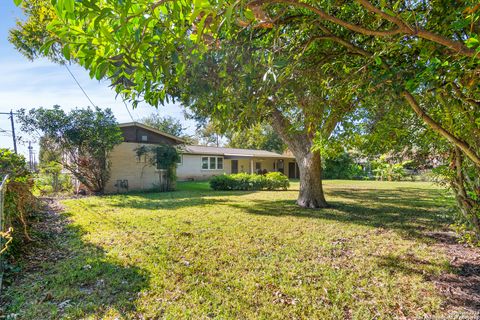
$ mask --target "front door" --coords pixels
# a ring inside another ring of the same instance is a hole
[[[238,160],[231,160],[231,173],[234,174],[238,173]]]
[[[288,178],[291,179],[299,179],[299,172],[298,165],[294,162],[289,162],[288,165]]]

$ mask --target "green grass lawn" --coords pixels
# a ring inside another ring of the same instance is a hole
[[[179,183],[177,192],[104,196],[62,201],[70,223],[62,234],[45,239],[49,250],[60,252],[55,258],[44,261],[4,291],[8,304],[6,313],[17,313],[20,319],[53,319],[62,318],[153,319],[206,318],[229,319],[368,319],[409,318],[441,314],[443,300],[435,288],[432,278],[450,269],[447,258],[428,235],[428,231],[444,229],[449,222],[447,208],[452,202],[443,191],[428,183],[414,182],[325,181],[325,189],[332,208],[320,210],[299,209],[294,202],[298,192],[298,183],[293,183],[289,191],[233,192],[210,191],[207,183]]]

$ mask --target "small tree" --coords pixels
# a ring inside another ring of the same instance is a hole
[[[108,153],[117,145],[123,141],[122,134],[110,109],[103,110],[99,108],[75,109],[66,114],[59,106],[55,106],[51,109],[40,108],[28,110],[22,109],[18,112],[18,118],[22,131],[45,137],[50,142],[49,146],[52,150],[56,150],[62,154],[61,160],[63,167],[72,173],[91,193],[102,193],[110,175]]]
[[[146,156],[148,160],[150,165],[160,169],[159,176],[160,188],[163,188],[164,184],[162,184],[162,174],[163,174],[162,170],[165,170],[165,188],[160,191],[171,191],[175,190],[176,186],[176,165],[180,159],[180,155],[175,147],[169,145],[165,145],[145,146],[145,145],[135,149],[137,157],[142,158],[140,157]]]
[[[62,167],[61,163],[55,161],[51,161],[46,163],[44,162],[41,163],[39,169],[40,167],[40,173],[47,176],[49,178],[48,180],[48,184],[50,184],[53,193],[59,192],[60,188],[60,179],[62,168]]]

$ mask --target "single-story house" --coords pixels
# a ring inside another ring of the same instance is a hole
[[[149,190],[160,184],[160,171],[149,162],[146,156],[138,157],[135,150],[144,145],[167,144],[177,147],[181,155],[180,161],[177,165],[176,175],[178,181],[195,180],[206,180],[215,175],[245,172],[250,173],[264,173],[274,171],[279,171],[294,179],[299,177],[298,167],[293,156],[289,154],[279,154],[271,151],[230,148],[186,145],[184,140],[137,122],[132,122],[119,125],[123,135],[124,141],[113,149],[109,156],[111,168],[110,178],[105,187],[105,193],[112,193],[139,190]]]

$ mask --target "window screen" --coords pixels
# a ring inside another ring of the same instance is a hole
[[[216,157],[210,157],[210,169],[216,169]]]

